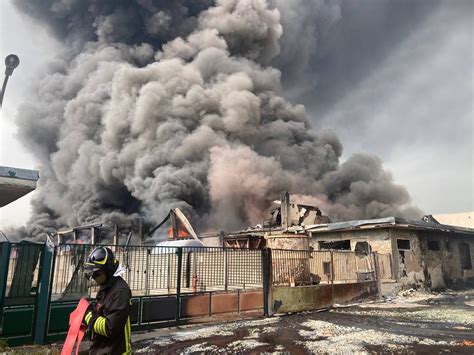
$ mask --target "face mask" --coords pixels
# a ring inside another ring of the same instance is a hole
[[[94,272],[94,275],[93,273],[92,277],[96,283],[100,285],[104,283],[105,283],[106,279],[106,273],[103,271],[96,271],[98,272]]]

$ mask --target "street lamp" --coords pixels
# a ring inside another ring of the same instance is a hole
[[[5,63],[6,67],[5,72],[5,76],[1,92],[0,93],[0,107],[1,107],[3,103],[3,99],[8,79],[12,74],[15,68],[19,65],[20,61],[17,55],[13,54],[9,54],[5,59]]]

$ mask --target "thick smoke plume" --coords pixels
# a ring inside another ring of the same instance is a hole
[[[40,182],[32,219],[25,229],[30,236],[62,226],[97,221],[108,223],[128,221],[140,216],[151,222],[160,220],[171,207],[181,207],[199,227],[227,230],[261,222],[270,204],[284,189],[314,200],[334,219],[365,218],[393,215],[413,215],[419,212],[409,206],[409,196],[404,188],[395,184],[377,157],[357,155],[340,164],[342,146],[334,133],[313,130],[303,106],[290,104],[282,97],[281,72],[269,64],[281,60],[287,67],[291,48],[285,47],[283,57],[279,57],[281,36],[284,32],[279,9],[263,0],[175,1],[148,0],[110,1],[21,0],[16,2],[19,9],[44,24],[66,45],[65,54],[50,65],[49,71],[36,85],[35,95],[22,107],[18,118],[19,132],[40,163]],[[326,9],[322,1],[313,11],[321,10],[324,21],[336,21],[340,15],[337,8]],[[275,1],[273,5],[289,7],[285,2]]]

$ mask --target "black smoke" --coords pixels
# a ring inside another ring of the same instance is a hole
[[[32,219],[24,229],[29,236],[60,227],[99,221],[106,223],[129,222],[140,216],[151,222],[160,220],[171,207],[180,207],[199,227],[228,230],[259,222],[272,201],[284,190],[317,200],[334,219],[367,218],[391,215],[414,216],[420,212],[410,206],[410,198],[405,189],[395,184],[376,157],[357,155],[340,165],[342,146],[334,132],[312,129],[311,121],[302,105],[293,105],[282,97],[281,71],[268,64],[279,60],[283,69],[291,67],[292,60],[281,22],[282,12],[264,0],[174,1],[139,0],[133,1],[53,1],[23,0],[17,2],[18,8],[46,26],[65,44],[64,51],[35,86],[31,99],[22,106],[18,118],[19,133],[40,163],[40,181]],[[312,9],[320,31],[327,30],[342,16],[337,4],[325,9],[326,1]],[[309,49],[303,63],[310,62],[313,49]]]

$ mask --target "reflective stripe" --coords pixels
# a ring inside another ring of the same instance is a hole
[[[107,336],[106,327],[106,318],[101,316],[97,318],[94,324],[93,328],[96,333],[105,336]]]
[[[92,317],[92,312],[88,312],[85,317],[86,324],[90,324],[89,323]]]
[[[125,341],[126,351],[122,354],[132,354],[131,349],[131,342],[130,338],[131,336],[131,332],[130,317],[128,317],[124,329]]]

